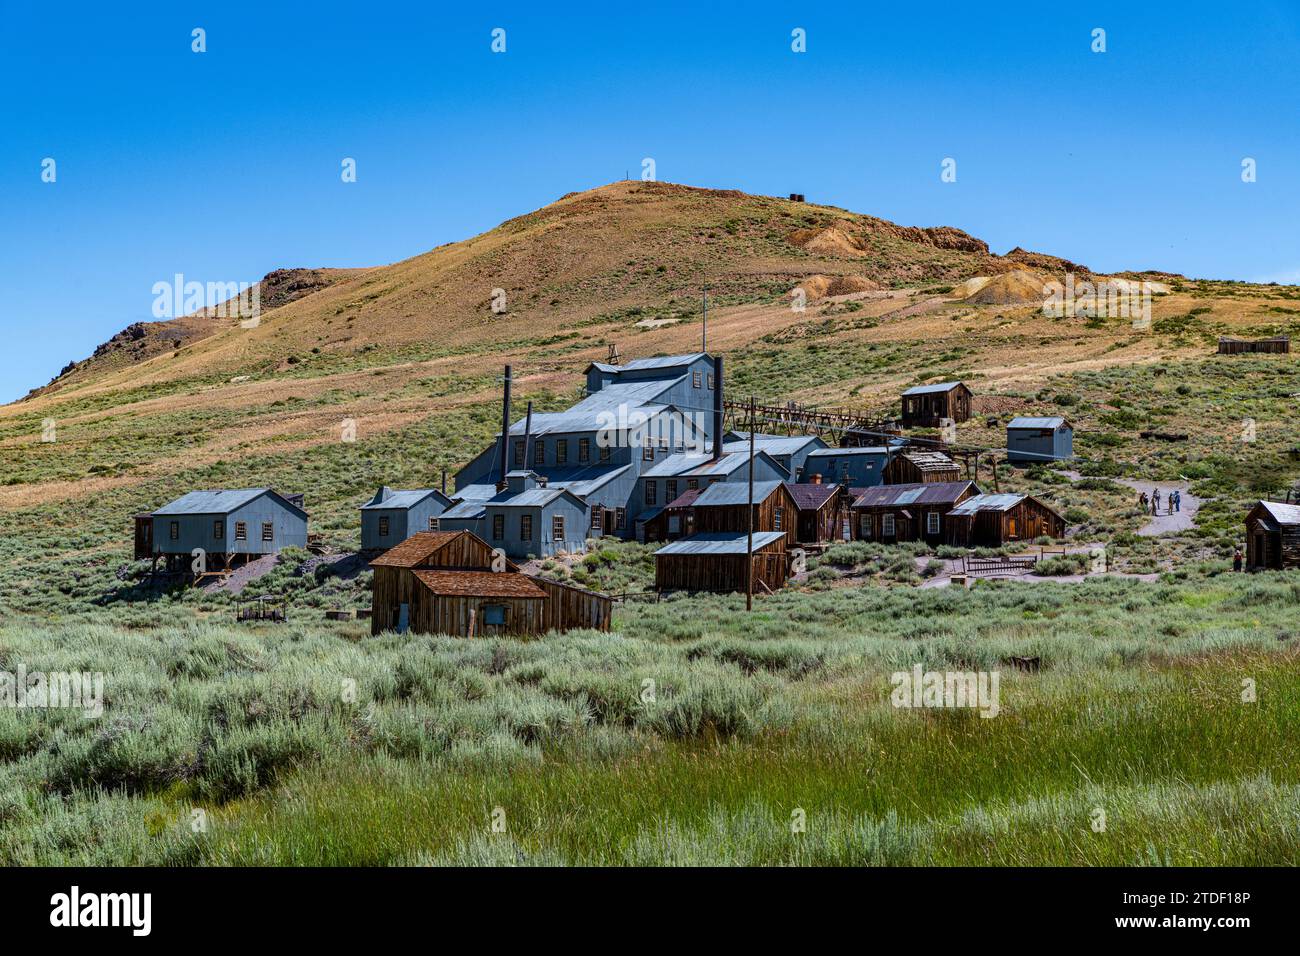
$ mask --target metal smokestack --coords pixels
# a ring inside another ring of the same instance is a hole
[[[714,359],[714,383],[715,387],[713,393],[713,459],[716,460],[722,457],[723,439],[724,400],[723,395],[723,358],[717,355]]]
[[[505,369],[503,399],[500,465],[498,487],[505,487],[508,469],[509,438],[511,397],[512,366],[506,364]]]
[[[527,407],[524,438],[523,469],[527,470],[531,468],[531,424],[533,403],[529,400]]]

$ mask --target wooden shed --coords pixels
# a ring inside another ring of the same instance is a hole
[[[999,546],[1010,541],[1031,541],[1039,536],[1064,537],[1065,521],[1056,511],[1030,495],[1005,493],[976,495],[961,502],[948,513],[946,535],[947,543],[962,547]]]
[[[753,550],[748,560],[746,552],[748,535],[744,532],[716,532],[700,534],[665,545],[656,552],[656,590],[661,591],[745,592],[747,585],[747,568],[752,565],[754,594],[774,592],[783,586],[789,575],[789,556],[785,546],[785,534],[774,531],[753,533]]]
[[[689,506],[691,517],[690,527],[694,533],[749,531],[749,484],[740,481],[714,484],[701,491]],[[787,546],[794,543],[798,508],[785,482],[778,481],[755,481],[753,488],[753,531],[776,532],[784,535]]]
[[[938,427],[945,418],[958,423],[966,422],[970,417],[973,392],[960,381],[912,387],[904,391],[901,398],[902,408],[901,423],[903,427]]]
[[[1279,570],[1300,568],[1300,506],[1268,501],[1259,501],[1246,515],[1246,569],[1251,570]]]
[[[886,466],[883,473],[885,485],[892,485],[954,482],[961,480],[961,467],[947,455],[937,451],[905,451],[896,454]]]
[[[1222,337],[1218,341],[1218,354],[1265,353],[1289,353],[1289,336],[1279,336],[1256,340],[1250,340]]]
[[[504,634],[525,636],[575,628],[609,629],[612,603],[608,596],[520,572],[518,567],[472,532],[462,530],[418,533],[372,561],[372,635],[388,630],[473,636]]]
[[[786,487],[797,507],[797,523],[795,529],[795,538],[798,543],[808,544],[850,539],[852,535],[849,517],[850,494],[841,484],[811,483],[787,483]]]
[[[948,516],[960,503],[979,494],[979,488],[971,481],[916,483],[904,485],[886,485],[865,489],[851,506],[855,536],[861,540],[891,543],[922,540],[934,544],[943,543],[946,537]]]

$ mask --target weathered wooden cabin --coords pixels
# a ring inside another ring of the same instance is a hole
[[[453,503],[449,497],[437,489],[394,490],[384,486],[368,502],[361,506],[361,549],[365,551],[386,550],[419,532],[439,530],[438,519]]]
[[[919,427],[938,427],[944,419],[950,419],[958,424],[970,419],[973,394],[971,390],[959,381],[912,387],[904,391],[901,396],[902,410],[901,425],[906,428]]]
[[[703,489],[695,488],[683,492],[660,509],[656,509],[641,517],[644,526],[638,533],[638,539],[648,542],[677,540],[695,533],[693,503],[703,493]]]
[[[714,484],[701,491],[689,506],[692,513],[691,529],[693,533],[749,531],[749,487],[747,482]],[[798,508],[786,484],[780,481],[754,482],[753,491],[753,531],[778,532],[785,536],[787,545],[793,545]]]
[[[855,536],[860,540],[887,543],[921,540],[933,544],[944,543],[947,530],[948,515],[961,503],[979,494],[979,488],[971,481],[886,485],[865,489],[851,506]]]
[[[475,534],[463,531],[420,532],[372,561],[372,635],[387,631],[448,634],[465,637],[499,635],[527,636],[576,628],[610,629],[611,601],[608,596],[524,573]]]
[[[840,540],[849,540],[852,536],[849,508],[852,500],[849,492],[843,485],[822,483],[787,483],[786,487],[797,507],[797,521],[795,529],[795,540],[801,544],[812,544]]]
[[[1290,353],[1289,336],[1279,336],[1256,340],[1250,340],[1222,337],[1218,341],[1218,354],[1265,353]]]
[[[1021,494],[1004,493],[1000,494],[980,494],[966,499],[950,510],[947,517],[945,538],[948,544],[967,547],[996,546],[1015,541],[1030,541],[1041,536],[1059,538],[1064,536],[1066,527],[1064,518],[1047,505],[1032,496]]]
[[[1073,457],[1072,426],[1061,416],[1030,417],[1021,416],[1012,419],[1007,426],[1007,461],[1015,463],[1028,463],[1069,459]]]
[[[1300,568],[1300,505],[1260,500],[1248,513],[1245,520],[1246,528],[1246,570],[1279,570]]]
[[[286,546],[306,547],[308,515],[303,509],[301,495],[282,495],[270,488],[192,491],[150,513],[135,515],[135,558],[140,559],[165,560],[168,571],[181,571],[191,566],[194,549],[202,550],[208,571],[228,570],[255,557],[278,552]]]
[[[903,451],[894,455],[884,469],[883,478],[886,485],[937,483],[953,482],[961,480],[961,467],[947,455],[938,451]]]
[[[789,576],[789,555],[785,547],[786,536],[777,530],[753,533],[753,552],[747,555],[747,532],[715,532],[699,534],[664,545],[656,553],[656,587],[657,591],[724,592],[745,592],[747,585],[748,568],[752,567],[754,594],[772,593],[782,587]]]

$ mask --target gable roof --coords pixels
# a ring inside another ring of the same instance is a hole
[[[449,505],[452,499],[437,489],[395,490],[382,486],[370,501],[361,506],[361,510],[375,510],[408,509],[421,503],[431,496],[438,497],[443,505]]]
[[[668,369],[682,367],[689,365],[700,359],[709,357],[708,353],[700,352],[678,355],[643,358],[631,360],[621,365],[611,365],[607,363],[594,362],[589,365],[587,371],[594,367],[602,371],[616,373],[624,371],[632,371],[658,369]]]
[[[890,448],[883,446],[871,446],[869,447],[830,448],[817,449],[809,453],[808,459],[835,457],[868,456],[874,456],[888,455]]]
[[[688,489],[677,497],[663,506],[666,509],[675,509],[688,507],[694,504],[697,498],[702,494],[704,489]]]
[[[641,473],[642,478],[693,476],[724,476],[732,473],[747,463],[749,457],[747,453],[729,453],[725,452],[716,461],[710,453],[675,453],[663,459]],[[787,473],[785,468],[765,451],[756,450],[755,459],[764,459],[779,473]]]
[[[749,482],[718,482],[703,490],[694,501],[694,507],[708,507],[746,505],[749,500]],[[756,504],[765,500],[782,486],[783,482],[776,480],[754,482],[753,491],[753,499]]]
[[[721,532],[697,534],[671,543],[660,548],[655,555],[711,555],[746,554],[747,532]],[[785,532],[771,531],[761,532],[755,531],[753,535],[753,548],[757,550],[785,537]]]
[[[1279,525],[1300,525],[1300,505],[1261,500],[1255,508],[1263,508],[1268,515]]]
[[[486,513],[486,503],[484,499],[473,498],[462,501],[458,500],[441,515],[439,520],[467,519],[478,519],[484,517]]]
[[[1031,496],[1023,494],[1011,493],[1002,493],[998,494],[979,494],[965,500],[952,509],[949,515],[962,516],[973,515],[981,511],[992,511],[1005,512],[1015,507]]]
[[[805,482],[803,483],[786,483],[786,487],[800,510],[818,510],[840,491],[841,486],[833,483],[817,483]]]
[[[957,502],[960,497],[972,488],[978,496],[979,490],[970,480],[951,482],[914,483],[876,486],[864,489],[854,502],[852,507],[884,507],[917,504],[948,504]]]
[[[524,574],[515,572],[469,571],[417,569],[411,573],[424,587],[434,594],[448,596],[546,599],[546,593]]]
[[[1023,428],[1028,429],[1055,429],[1067,425],[1065,418],[1060,416],[1046,416],[1042,417],[1024,416],[1018,416],[1007,423],[1007,429]]]
[[[810,444],[815,443],[824,448],[826,442],[817,436],[777,436],[758,434],[754,437],[755,449],[765,451],[773,455],[795,455]],[[731,432],[724,438],[723,451],[729,453],[734,452],[747,453],[749,446],[748,432]]]
[[[936,451],[904,451],[897,457],[906,459],[923,473],[956,470],[958,469],[957,463],[946,454]]]
[[[904,396],[947,392],[959,387],[970,389],[960,381],[951,381],[928,385],[914,386],[902,392]]]
[[[264,495],[273,496],[279,504],[306,519],[308,514],[303,509],[268,487],[259,488],[227,490],[223,489],[192,491],[164,505],[152,513],[156,515],[175,515],[192,514],[196,515],[227,514],[238,509]]]
[[[454,531],[419,532],[404,540],[370,562],[370,566],[409,568],[414,567],[458,537],[470,533],[462,530]]]

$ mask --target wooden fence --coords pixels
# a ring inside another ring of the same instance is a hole
[[[969,556],[964,556],[962,562],[964,574],[974,576],[981,574],[1006,573],[1024,573],[1033,569],[1040,557],[1036,555],[1018,555],[1016,556],[1001,556],[990,558],[981,558]]]

